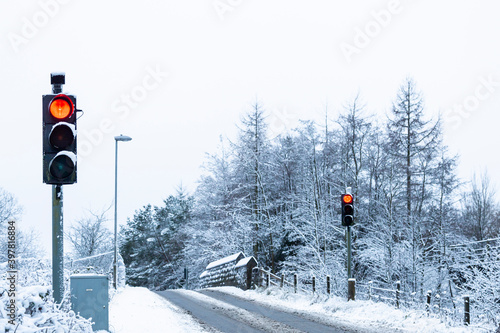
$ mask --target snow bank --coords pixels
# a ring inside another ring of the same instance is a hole
[[[62,333],[67,332],[92,333],[91,322],[77,315],[72,311],[59,306],[54,303],[50,294],[51,287],[47,286],[35,285],[26,287],[16,286],[16,302],[17,310],[16,327],[10,324],[7,316],[9,300],[6,286],[3,282],[0,288],[1,292],[0,299],[0,332],[4,332],[8,329],[13,332],[20,333],[27,333],[40,332],[44,331]]]
[[[351,328],[368,332],[384,332],[393,330],[407,332],[451,332],[456,333],[493,331],[494,327],[480,327],[473,325],[466,327],[457,322],[452,328],[445,324],[440,318],[433,316],[428,316],[425,311],[396,309],[390,305],[369,301],[349,301],[335,296],[325,297],[290,293],[277,287],[272,287],[267,289],[249,290],[245,291],[232,287],[218,287],[213,289],[251,300],[286,311],[304,313],[313,320],[325,323],[336,323]]]
[[[114,333],[159,332],[167,332],[171,333],[184,332],[208,332],[190,316],[180,309],[172,304],[162,297],[142,287],[133,287],[127,286],[115,295],[110,304],[110,331]]]

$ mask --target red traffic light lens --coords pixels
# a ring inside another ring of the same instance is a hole
[[[57,95],[51,102],[49,108],[51,114],[54,118],[59,119],[64,119],[69,117],[73,114],[74,108],[72,101],[65,95]]]
[[[352,195],[348,194],[346,194],[342,196],[342,201],[346,204],[351,204],[353,202],[353,198]]]

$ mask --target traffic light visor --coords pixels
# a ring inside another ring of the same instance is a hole
[[[353,202],[353,198],[352,195],[348,194],[344,194],[346,195],[343,195],[342,199],[343,203],[347,204],[351,204]]]
[[[73,114],[74,108],[72,101],[65,95],[61,94],[62,95],[57,95],[51,102],[49,108],[51,114],[54,118],[59,119],[64,119],[69,117]]]

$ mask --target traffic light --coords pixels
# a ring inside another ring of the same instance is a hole
[[[341,196],[342,214],[342,226],[350,226],[354,224],[354,220],[353,216],[354,214],[354,209],[353,196],[350,194],[344,194]]]
[[[76,140],[76,97],[72,95],[60,94],[49,94],[42,96],[43,130],[43,182],[47,184],[52,184],[59,185],[76,183],[77,166],[76,163],[76,149],[77,145]]]

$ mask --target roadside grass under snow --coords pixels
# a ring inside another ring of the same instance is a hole
[[[398,309],[384,303],[363,300],[349,301],[336,296],[326,297],[290,293],[277,287],[272,287],[267,289],[249,290],[245,291],[231,287],[218,287],[213,289],[258,302],[268,306],[294,312],[298,311],[325,322],[335,322],[347,327],[377,331],[394,330],[404,332],[451,332],[455,333],[468,332],[494,332],[495,328],[491,326],[477,326],[473,324],[464,327],[461,323],[446,323],[440,318],[431,314],[429,317],[425,311]]]

